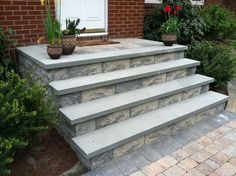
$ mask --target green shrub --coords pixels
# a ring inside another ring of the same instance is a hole
[[[13,160],[14,155],[16,150],[20,148],[24,147],[28,144],[23,141],[18,139],[11,138],[7,139],[5,139],[0,137],[0,175],[6,175],[10,174],[10,169],[9,171],[8,166]]]
[[[8,163],[12,161],[12,158],[16,149],[24,146],[31,141],[36,134],[41,131],[46,129],[50,126],[56,124],[55,112],[55,108],[51,105],[51,101],[46,94],[47,89],[31,81],[26,81],[25,79],[21,79],[20,76],[13,72],[7,72],[8,77],[7,81],[3,80],[0,80],[0,131],[1,131],[0,135],[1,141],[0,146],[0,165],[3,165],[5,168],[0,168],[6,170],[6,167]],[[3,71],[3,67],[0,67],[0,75]]]
[[[15,33],[10,29],[6,30],[8,31],[2,31],[4,30],[0,28],[0,67],[1,65],[4,69],[4,71],[0,75],[0,79],[2,79],[6,80],[6,70],[13,70],[11,69],[17,70],[15,69],[15,65],[12,60],[12,59],[9,58],[9,53],[7,51],[10,45],[15,46],[16,46],[16,42],[13,40],[8,40],[4,34],[4,33],[8,33],[6,34],[11,35]]]
[[[192,44],[187,53],[187,56],[190,58],[201,61],[201,65],[198,67],[197,72],[200,74],[215,78],[215,82],[210,87],[214,89],[226,86],[229,81],[234,77],[236,69],[235,65],[236,63],[235,56],[231,54],[231,50],[232,49],[227,46],[222,44],[218,44],[208,41],[205,41],[201,42],[196,42]]]
[[[162,5],[156,7],[155,8],[146,14],[145,13],[144,24],[144,38],[147,39],[151,40],[160,41],[161,39],[161,33],[160,28],[162,24],[166,21],[165,18],[165,16],[162,11],[163,7]]]
[[[208,6],[203,10],[202,15],[206,23],[207,27],[206,36],[208,40],[211,40],[224,41],[231,38],[235,33],[236,31],[236,19],[234,13],[227,9],[219,5],[211,5],[209,6]]]
[[[165,16],[162,10],[163,8],[167,3],[172,5],[171,6],[179,5],[183,8],[182,9],[179,14],[180,23],[179,28],[180,33],[179,34],[178,39],[178,43],[188,45],[186,44],[190,44],[193,41],[201,40],[204,38],[204,34],[205,28],[206,26],[204,21],[200,14],[200,7],[194,6],[191,4],[190,0],[183,1],[181,0],[177,0],[173,1],[167,0],[168,1],[164,1],[163,5],[161,5],[155,8],[150,12],[145,15],[144,24],[144,38],[147,39],[151,40],[160,41],[161,39],[161,33],[160,29],[161,25],[165,22]]]
[[[200,13],[201,12],[201,8],[198,6],[193,6],[189,0],[185,0],[187,1],[181,1],[181,4],[183,8],[181,12],[181,17],[180,15],[181,21],[179,28],[180,32],[178,38],[178,42],[179,44],[188,45],[192,43],[194,41],[199,41],[204,39],[205,37],[206,26],[205,22]]]

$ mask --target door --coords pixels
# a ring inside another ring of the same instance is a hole
[[[107,5],[106,0],[61,0],[60,13],[62,28],[65,29],[66,25],[66,19],[69,18],[80,18],[81,21],[79,27],[80,28],[86,27],[86,32],[105,32],[106,28],[106,15]]]

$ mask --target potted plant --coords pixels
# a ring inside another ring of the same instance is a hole
[[[63,55],[69,55],[73,53],[77,45],[77,39],[76,35],[78,35],[85,30],[85,28],[81,30],[76,28],[79,25],[80,21],[80,19],[76,19],[72,20],[70,19],[66,19],[66,28],[63,32],[62,30],[62,43]]]
[[[175,8],[172,8],[168,3],[163,10],[165,14],[166,22],[161,26],[160,30],[162,33],[162,40],[164,44],[164,45],[168,46],[172,46],[177,40],[177,36],[179,32],[179,23],[180,23],[178,18],[179,14],[179,13],[182,9],[182,7],[178,5],[175,6]]]
[[[52,18],[52,15],[50,9],[50,0],[41,0],[41,5],[46,7],[46,16],[44,20],[44,24],[46,35],[47,33],[47,38],[49,43],[47,46],[47,52],[50,58],[53,59],[59,59],[62,54],[61,37],[60,25],[59,21],[56,20]]]
[[[44,21],[45,31],[46,32],[49,44],[47,46],[47,52],[50,58],[53,59],[59,59],[62,54],[61,36],[60,28],[60,24],[57,20],[53,20],[50,12],[48,10],[46,17]]]

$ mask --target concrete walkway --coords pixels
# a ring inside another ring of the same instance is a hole
[[[179,175],[200,176],[206,175],[215,176],[232,176],[236,174],[236,114],[234,113],[226,112],[213,117],[205,121],[200,122],[189,128],[178,131],[178,133],[171,136],[166,136],[164,137],[156,143],[142,148],[121,158],[115,160],[104,167],[88,172],[83,176],[181,176]]]

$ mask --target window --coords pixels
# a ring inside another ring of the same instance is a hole
[[[204,5],[204,0],[191,0],[192,4],[195,5]]]
[[[160,4],[164,1],[162,0],[145,0],[145,3],[156,4]]]

